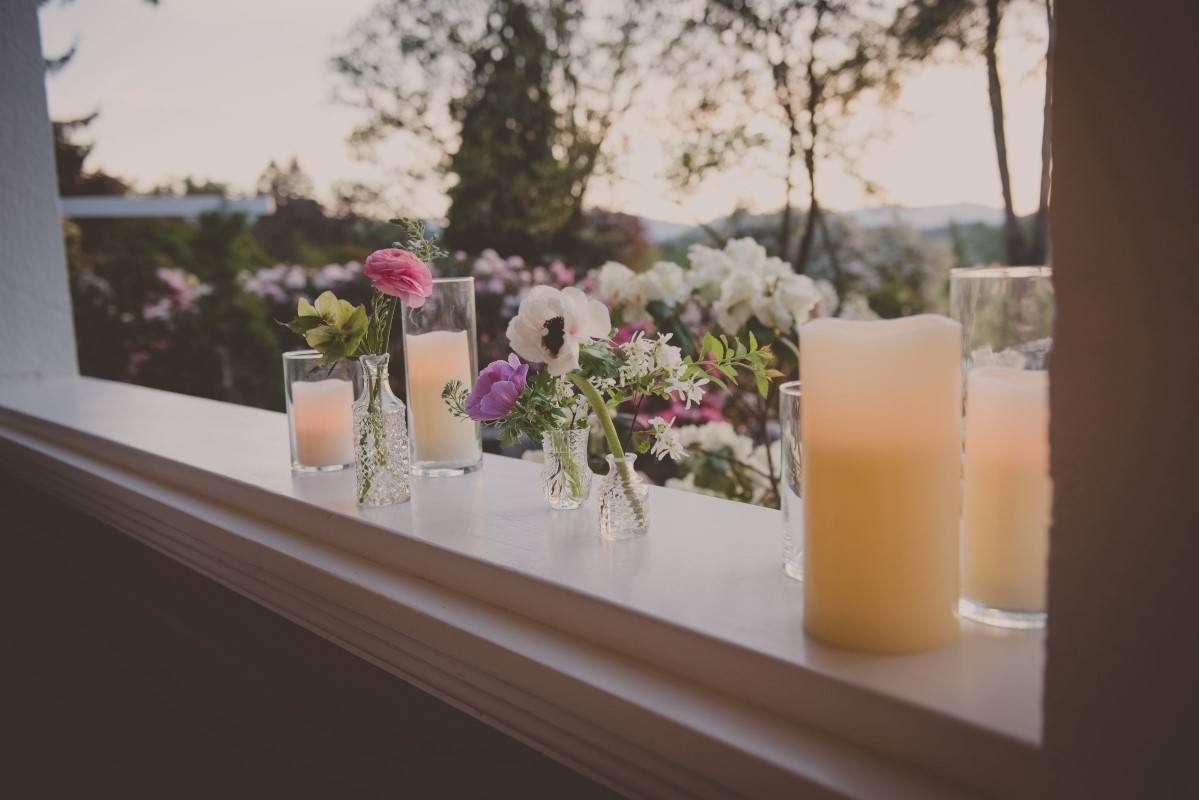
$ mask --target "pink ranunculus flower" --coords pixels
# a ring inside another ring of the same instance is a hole
[[[366,259],[363,269],[364,274],[371,279],[374,288],[385,294],[397,297],[406,305],[414,308],[423,306],[432,289],[432,274],[427,265],[412,253],[396,248],[386,248],[374,252]]]
[[[504,417],[513,407],[521,393],[526,388],[529,365],[521,362],[517,355],[511,354],[507,361],[497,360],[488,365],[481,373],[464,404],[464,408],[470,418],[479,421],[495,420]]]

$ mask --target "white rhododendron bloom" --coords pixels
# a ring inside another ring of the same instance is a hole
[[[720,295],[722,284],[733,269],[733,261],[724,251],[696,244],[689,248],[688,253],[691,275],[691,288],[701,302],[707,304],[713,303]]]
[[[648,270],[638,275],[625,290],[625,295],[630,302],[642,307],[651,302],[662,302],[669,306],[676,306],[686,301],[690,294],[686,271],[680,266],[671,262],[658,262]]]
[[[685,303],[691,296],[686,270],[673,262],[659,262],[646,271],[638,273],[617,262],[606,262],[595,274],[600,295],[611,303],[614,308],[621,308],[634,315],[643,315],[649,303],[660,302],[672,307]]]
[[[766,268],[768,259],[766,249],[752,238],[730,239],[723,250],[737,267],[754,272],[762,272]]]
[[[740,461],[748,461],[754,452],[754,441],[750,438],[737,433],[730,422],[712,422],[701,425],[692,425],[677,429],[681,444],[686,447],[694,447],[710,453],[718,452],[727,447],[732,457]]]
[[[704,495],[716,497],[725,497],[722,493],[704,487],[700,487],[695,484],[695,476],[691,472],[680,478],[668,478],[664,485],[668,488],[691,492]]]
[[[838,315],[841,319],[862,320],[879,320],[879,315],[870,308],[867,298],[860,294],[850,293],[845,298]]]
[[[625,288],[636,278],[636,273],[631,269],[623,264],[613,261],[609,261],[602,265],[597,272],[596,283],[600,295],[615,305],[625,302]]]
[[[836,313],[839,303],[839,297],[835,286],[829,281],[821,279],[815,282],[816,288],[820,296],[820,300],[818,306],[824,316],[831,316]]]
[[[742,270],[738,270],[728,276],[721,285],[719,296],[712,306],[712,310],[716,317],[718,323],[725,331],[736,331],[742,328],[754,314],[754,305],[762,291],[753,275]]]
[[[608,309],[598,300],[588,299],[582,291],[573,287],[560,290],[547,286],[534,286],[521,302],[517,315],[510,321],[506,333],[513,350],[522,358],[531,363],[545,363],[550,374],[560,377],[579,367],[579,349],[581,345],[607,336],[612,328]]]
[[[798,326],[808,321],[812,311],[821,300],[821,295],[815,283],[809,277],[793,273],[788,269],[786,273],[778,277],[773,287],[757,297],[753,303],[754,313],[763,324],[784,331],[790,330],[793,325]]]

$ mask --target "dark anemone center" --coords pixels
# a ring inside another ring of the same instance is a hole
[[[564,317],[555,317],[545,322],[543,326],[544,334],[542,338],[542,342],[547,351],[555,358],[558,356],[560,350],[564,343]]]

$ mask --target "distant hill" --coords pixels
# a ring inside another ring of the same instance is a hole
[[[868,228],[902,223],[923,231],[943,230],[953,223],[965,226],[981,223],[990,226],[1000,226],[1003,222],[1003,210],[977,204],[963,203],[955,204],[912,208],[894,205],[852,210],[834,213],[851,219],[861,226]],[[670,241],[699,230],[697,226],[646,218],[640,218],[651,241],[657,243]],[[721,218],[708,223],[715,228],[722,228],[727,218]]]

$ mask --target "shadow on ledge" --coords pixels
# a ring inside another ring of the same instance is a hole
[[[2,535],[0,668],[4,680],[5,790],[12,797],[421,797],[498,796],[589,798],[612,796],[597,784],[393,676],[87,516],[25,486],[9,484]]]

